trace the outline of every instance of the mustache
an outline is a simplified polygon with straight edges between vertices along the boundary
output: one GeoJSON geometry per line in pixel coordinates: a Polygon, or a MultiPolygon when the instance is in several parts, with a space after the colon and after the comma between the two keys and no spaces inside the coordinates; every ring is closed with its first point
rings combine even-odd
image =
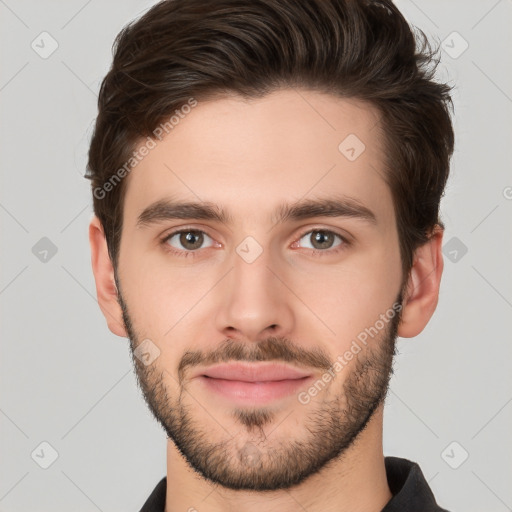
{"type": "Polygon", "coordinates": [[[187,369],[200,365],[206,366],[222,362],[239,361],[248,362],[275,361],[291,363],[298,367],[302,367],[307,369],[316,368],[323,370],[327,370],[332,366],[332,362],[326,352],[320,348],[316,348],[306,350],[294,344],[285,337],[270,337],[249,345],[230,339],[224,340],[218,348],[206,354],[201,351],[187,351],[181,359],[178,369],[178,376],[180,385],[185,378],[187,369]]]}

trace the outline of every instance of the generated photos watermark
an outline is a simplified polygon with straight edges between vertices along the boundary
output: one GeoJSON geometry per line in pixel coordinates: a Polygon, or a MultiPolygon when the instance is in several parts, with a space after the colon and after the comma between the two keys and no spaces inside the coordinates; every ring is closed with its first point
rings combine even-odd
{"type": "Polygon", "coordinates": [[[304,405],[308,404],[311,400],[311,398],[315,396],[326,387],[329,382],[334,379],[336,375],[343,370],[354,357],[362,351],[360,343],[366,347],[369,335],[373,339],[402,309],[402,303],[395,302],[385,313],[380,314],[379,319],[371,326],[366,328],[357,335],[356,339],[352,340],[350,347],[342,355],[338,355],[331,367],[305,391],[300,392],[297,396],[299,402],[304,405]]]}
{"type": "Polygon", "coordinates": [[[108,192],[112,191],[149,153],[153,149],[157,146],[156,140],[161,141],[164,136],[168,134],[179,124],[180,120],[184,119],[198,103],[195,98],[189,98],[187,102],[180,109],[176,109],[172,116],[164,123],[162,123],[153,130],[153,137],[148,136],[143,144],[139,145],[137,149],[121,168],[118,169],[101,187],[97,187],[92,191],[95,198],[101,200],[105,198],[108,192]]]}

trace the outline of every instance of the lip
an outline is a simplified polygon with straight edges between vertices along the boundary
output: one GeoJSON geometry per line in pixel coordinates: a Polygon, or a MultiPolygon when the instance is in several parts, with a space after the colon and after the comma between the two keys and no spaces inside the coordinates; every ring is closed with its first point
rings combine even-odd
{"type": "Polygon", "coordinates": [[[283,364],[266,364],[262,363],[252,364],[238,364],[223,364],[207,368],[197,373],[195,378],[207,392],[215,394],[229,401],[244,404],[261,404],[287,397],[298,392],[299,388],[308,386],[314,375],[283,364]]]}
{"type": "Polygon", "coordinates": [[[255,383],[261,383],[265,382],[302,379],[311,376],[311,374],[297,368],[282,364],[270,363],[257,363],[253,364],[243,363],[224,363],[200,370],[196,373],[196,377],[200,377],[205,376],[210,378],[244,382],[255,383]]]}

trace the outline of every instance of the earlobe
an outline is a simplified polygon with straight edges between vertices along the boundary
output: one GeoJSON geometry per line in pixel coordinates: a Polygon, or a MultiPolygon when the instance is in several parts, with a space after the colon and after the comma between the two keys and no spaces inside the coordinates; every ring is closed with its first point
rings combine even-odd
{"type": "Polygon", "coordinates": [[[122,337],[128,337],[124,325],[121,308],[118,301],[117,294],[117,289],[114,277],[114,269],[110,258],[103,228],[99,219],[95,215],[89,224],[89,239],[91,251],[91,262],[96,285],[96,291],[99,306],[105,317],[108,326],[111,332],[122,337]]]}
{"type": "Polygon", "coordinates": [[[425,327],[436,309],[438,301],[440,284],[444,264],[442,252],[442,240],[444,231],[441,227],[437,226],[428,242],[421,246],[415,251],[414,262],[408,279],[407,292],[404,298],[401,322],[398,329],[398,336],[406,338],[417,336],[425,327]]]}

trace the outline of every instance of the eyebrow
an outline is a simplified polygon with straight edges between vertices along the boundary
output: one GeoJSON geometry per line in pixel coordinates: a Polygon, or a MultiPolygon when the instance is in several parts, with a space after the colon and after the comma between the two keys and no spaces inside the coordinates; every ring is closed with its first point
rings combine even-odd
{"type": "MultiPolygon", "coordinates": [[[[339,217],[352,218],[376,225],[377,219],[375,213],[355,199],[346,196],[341,198],[329,198],[300,200],[291,204],[287,203],[279,205],[274,212],[272,218],[274,224],[279,224],[289,220],[295,221],[304,220],[314,217],[339,217]]],[[[144,209],[138,217],[136,227],[146,227],[163,221],[175,219],[198,220],[205,220],[216,221],[223,224],[230,224],[233,220],[231,215],[214,203],[205,201],[197,202],[187,202],[164,199],[153,203],[144,209]]]]}

